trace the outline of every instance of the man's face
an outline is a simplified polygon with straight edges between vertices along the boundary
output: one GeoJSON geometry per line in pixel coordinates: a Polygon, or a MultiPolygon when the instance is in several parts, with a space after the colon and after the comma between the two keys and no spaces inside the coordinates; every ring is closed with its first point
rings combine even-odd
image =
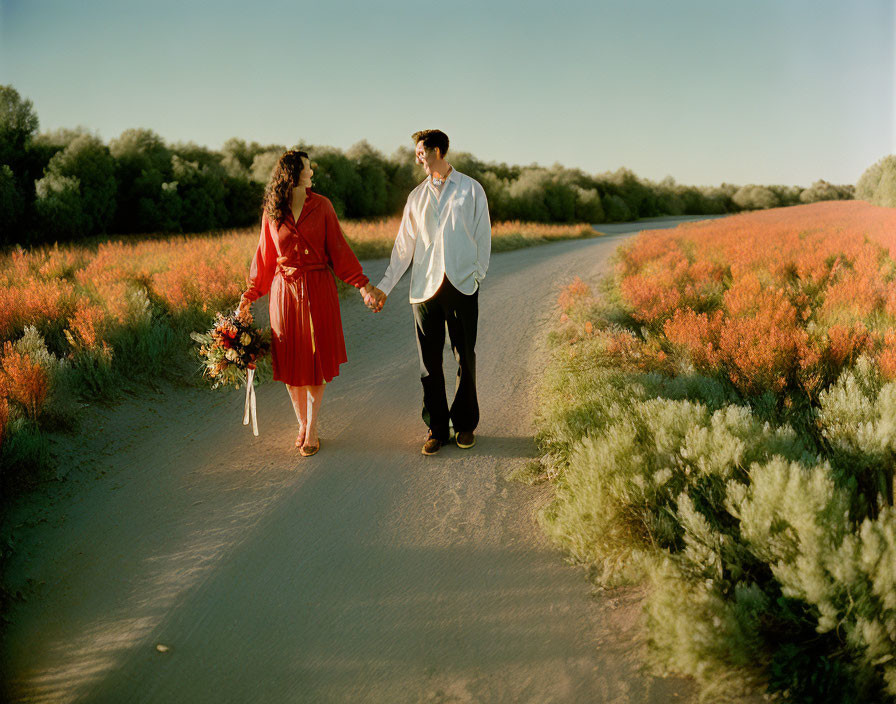
{"type": "Polygon", "coordinates": [[[423,141],[421,139],[416,145],[415,154],[416,152],[416,161],[423,166],[425,172],[428,176],[431,175],[434,169],[434,164],[440,159],[440,153],[437,147],[429,150],[425,149],[423,141]]]}

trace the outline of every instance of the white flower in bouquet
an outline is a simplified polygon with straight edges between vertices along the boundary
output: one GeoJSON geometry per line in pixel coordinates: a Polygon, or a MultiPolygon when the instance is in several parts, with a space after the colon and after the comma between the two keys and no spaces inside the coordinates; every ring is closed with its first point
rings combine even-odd
{"type": "Polygon", "coordinates": [[[228,349],[225,354],[226,358],[231,361],[237,361],[238,357],[237,351],[233,349],[228,349]]]}
{"type": "Polygon", "coordinates": [[[243,332],[240,338],[240,342],[243,346],[247,346],[252,342],[252,337],[247,332],[243,332]]]}

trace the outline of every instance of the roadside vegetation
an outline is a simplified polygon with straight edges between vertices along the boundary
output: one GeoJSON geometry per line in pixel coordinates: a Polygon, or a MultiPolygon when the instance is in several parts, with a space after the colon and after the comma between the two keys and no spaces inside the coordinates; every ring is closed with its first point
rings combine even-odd
{"type": "Polygon", "coordinates": [[[738,693],[765,690],[793,702],[896,702],[896,512],[893,495],[896,437],[896,211],[856,202],[828,203],[748,214],[645,233],[619,251],[614,275],[595,291],[578,279],[563,289],[538,424],[544,471],[556,490],[553,502],[541,515],[545,530],[603,587],[645,582],[650,585],[647,614],[652,654],[659,669],[694,676],[710,702],[738,693]]]}
{"type": "MultiPolygon", "coordinates": [[[[236,308],[260,234],[254,227],[213,236],[136,238],[105,241],[91,247],[73,245],[16,249],[0,258],[0,489],[11,490],[17,483],[30,481],[47,462],[44,431],[74,429],[82,402],[108,401],[125,389],[162,380],[199,379],[189,332],[208,329],[216,312],[236,308]]],[[[565,239],[597,236],[590,224],[556,225],[508,222],[493,225],[493,249],[498,252],[565,239]]],[[[398,218],[372,222],[343,221],[350,245],[362,260],[389,256],[399,223],[398,218]]]]}

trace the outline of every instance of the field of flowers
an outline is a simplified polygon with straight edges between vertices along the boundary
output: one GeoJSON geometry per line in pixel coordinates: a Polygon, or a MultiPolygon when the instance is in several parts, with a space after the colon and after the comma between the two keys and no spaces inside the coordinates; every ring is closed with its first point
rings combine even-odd
{"type": "MultiPolygon", "coordinates": [[[[124,386],[161,377],[192,378],[197,365],[190,360],[190,331],[207,329],[216,311],[232,309],[238,301],[259,236],[254,228],[203,236],[133,239],[100,243],[93,247],[57,246],[29,251],[15,250],[0,257],[0,480],[45,462],[41,429],[71,428],[76,420],[78,401],[110,397],[124,386]]],[[[595,236],[590,225],[545,225],[509,222],[493,224],[493,247],[496,252],[562,239],[595,236]]],[[[343,222],[346,235],[361,260],[388,256],[400,221],[396,218],[373,222],[343,222]]]]}
{"type": "Polygon", "coordinates": [[[788,701],[886,702],[896,699],[896,513],[893,494],[896,462],[896,210],[853,202],[825,203],[748,214],[645,233],[620,250],[614,275],[595,296],[586,282],[574,281],[560,295],[561,314],[539,422],[547,474],[555,486],[555,500],[542,516],[545,529],[605,587],[639,580],[651,583],[648,607],[649,634],[658,666],[696,677],[708,698],[765,688],[788,701]]]}

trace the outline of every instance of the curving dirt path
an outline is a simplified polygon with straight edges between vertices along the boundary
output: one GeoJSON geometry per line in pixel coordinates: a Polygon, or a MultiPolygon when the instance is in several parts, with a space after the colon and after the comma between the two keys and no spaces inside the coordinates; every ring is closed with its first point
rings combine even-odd
{"type": "MultiPolygon", "coordinates": [[[[325,394],[320,455],[303,460],[292,447],[296,421],[282,384],[259,388],[260,438],[241,425],[243,396],[176,389],[92,411],[83,436],[53,442],[60,473],[69,476],[5,515],[3,533],[16,547],[5,580],[23,595],[6,615],[0,676],[7,700],[27,702],[208,702],[557,703],[694,701],[690,682],[644,675],[639,593],[633,590],[594,595],[580,570],[569,568],[535,523],[535,512],[549,499],[549,487],[528,488],[505,478],[537,454],[532,442],[534,386],[540,375],[551,300],[573,275],[596,276],[627,232],[676,224],[682,219],[604,227],[610,236],[495,255],[480,298],[478,372],[482,417],[476,448],[466,452],[450,445],[432,459],[420,455],[424,427],[406,276],[377,317],[355,300],[342,303],[349,362],[325,394]]],[[[377,260],[365,267],[375,281],[387,262],[377,260]]]]}

